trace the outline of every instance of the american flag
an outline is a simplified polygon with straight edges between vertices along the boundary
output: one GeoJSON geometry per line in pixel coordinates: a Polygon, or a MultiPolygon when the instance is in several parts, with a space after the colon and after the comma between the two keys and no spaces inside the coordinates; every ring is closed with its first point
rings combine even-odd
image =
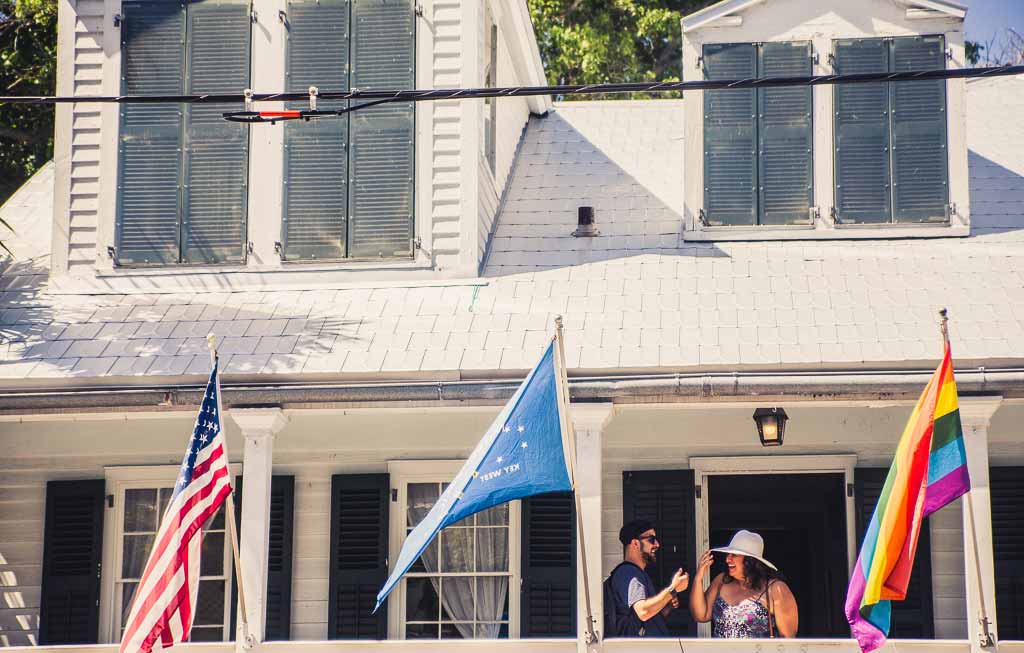
{"type": "Polygon", "coordinates": [[[150,652],[157,640],[163,648],[188,639],[196,606],[199,581],[200,557],[203,526],[217,511],[231,491],[229,468],[220,421],[218,371],[215,362],[169,504],[155,536],[154,543],[135,595],[120,646],[121,653],[150,652]]]}

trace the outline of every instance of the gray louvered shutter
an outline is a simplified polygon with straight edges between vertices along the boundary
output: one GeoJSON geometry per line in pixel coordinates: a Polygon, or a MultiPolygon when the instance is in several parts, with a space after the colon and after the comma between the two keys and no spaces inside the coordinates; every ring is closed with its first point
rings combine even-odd
{"type": "Polygon", "coordinates": [[[105,481],[100,479],[77,481],[51,481],[47,483],[40,602],[39,645],[74,644],[98,644],[98,634],[105,481]]]}
{"type": "Polygon", "coordinates": [[[378,592],[388,577],[388,545],[390,494],[389,474],[332,475],[330,552],[329,556],[328,639],[386,639],[388,603],[383,604],[376,614],[372,612],[378,592]]]}
{"type": "MultiPolygon", "coordinates": [[[[222,112],[243,109],[242,104],[190,104],[186,108],[184,213],[182,223],[182,260],[188,263],[241,263],[245,259],[247,182],[248,176],[248,126],[223,120],[222,112]]],[[[188,4],[187,92],[191,94],[214,93],[239,93],[249,86],[250,19],[248,3],[243,0],[202,0],[188,4]]]]}
{"type": "MultiPolygon", "coordinates": [[[[759,224],[777,224],[807,223],[812,199],[812,90],[810,86],[758,89],[759,193],[759,224]]],[[[759,77],[771,77],[807,76],[812,75],[811,46],[810,42],[764,43],[760,48],[759,77]]]]}
{"type": "Polygon", "coordinates": [[[522,501],[521,563],[521,637],[576,637],[576,527],[574,495],[570,493],[550,493],[528,497],[522,501]]]}
{"type": "Polygon", "coordinates": [[[990,471],[990,490],[992,529],[993,536],[992,541],[995,564],[995,587],[998,634],[1002,641],[1024,639],[1024,520],[1021,516],[1024,512],[1024,467],[992,467],[990,471]]]}
{"type": "MultiPolygon", "coordinates": [[[[652,471],[624,471],[622,479],[622,497],[623,523],[636,519],[646,519],[653,523],[663,545],[654,564],[646,568],[656,588],[667,587],[676,569],[683,568],[692,572],[696,565],[695,505],[694,500],[695,477],[693,470],[656,470],[652,471]]],[[[697,625],[688,611],[684,608],[672,611],[667,619],[672,636],[697,636],[697,625]]]]}
{"type": "MultiPolygon", "coordinates": [[[[906,599],[891,602],[891,624],[889,634],[890,639],[930,639],[934,637],[934,618],[931,557],[930,522],[925,518],[918,540],[918,546],[911,572],[906,599]]],[[[855,497],[856,509],[855,520],[858,545],[863,541],[864,534],[872,518],[889,472],[888,468],[874,468],[856,467],[855,472],[855,497]]]]}
{"type": "MultiPolygon", "coordinates": [[[[946,83],[943,79],[891,84],[893,194],[894,222],[943,221],[947,219],[946,210],[948,202],[946,131],[946,83]]],[[[895,38],[892,45],[892,63],[894,72],[943,69],[946,62],[944,36],[895,38]]]]}
{"type": "MultiPolygon", "coordinates": [[[[351,163],[349,253],[351,257],[387,257],[412,255],[414,154],[414,109],[411,103],[395,103],[353,113],[350,122],[351,163]]],[[[353,0],[353,58],[351,86],[361,89],[410,89],[415,87],[414,66],[414,0],[353,0]]]]}
{"type": "MultiPolygon", "coordinates": [[[[837,218],[840,222],[861,223],[890,222],[889,121],[889,83],[872,83],[868,84],[842,84],[834,86],[835,177],[836,207],[837,218]]],[[[886,72],[889,68],[889,43],[882,39],[842,39],[835,42],[835,73],[840,74],[886,72]]]]}
{"type": "MultiPolygon", "coordinates": [[[[288,123],[284,127],[284,171],[283,258],[287,260],[337,260],[345,257],[348,216],[348,117],[288,123]]],[[[307,92],[311,85],[323,92],[348,90],[350,0],[302,0],[288,4],[287,81],[288,92],[307,92]]],[[[319,102],[319,109],[343,108],[346,102],[319,102]]],[[[308,102],[289,105],[294,109],[308,108],[308,102]]]]}
{"type": "MultiPolygon", "coordinates": [[[[715,225],[752,225],[756,223],[757,205],[757,132],[756,128],[757,96],[753,89],[704,91],[704,210],[709,223],[715,225]]],[[[749,78],[756,77],[757,50],[754,44],[710,44],[703,47],[703,59],[706,78],[710,80],[749,78]]]]}
{"type": "MultiPolygon", "coordinates": [[[[117,262],[124,265],[158,265],[178,262],[181,170],[181,106],[172,104],[122,104],[120,111],[116,232],[117,262]]],[[[184,87],[185,8],[181,2],[125,2],[120,6],[124,21],[121,27],[122,91],[126,94],[155,95],[180,94],[184,87]]]]}

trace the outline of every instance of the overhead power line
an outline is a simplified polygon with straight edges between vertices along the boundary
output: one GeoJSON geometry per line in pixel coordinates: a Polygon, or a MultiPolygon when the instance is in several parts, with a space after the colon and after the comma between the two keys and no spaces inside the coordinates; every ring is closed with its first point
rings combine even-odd
{"type": "Polygon", "coordinates": [[[278,120],[305,119],[335,116],[387,103],[554,95],[558,96],[575,95],[682,92],[696,90],[717,90],[916,81],[974,78],[1024,74],[1024,64],[1003,66],[913,71],[735,79],[729,80],[703,80],[668,82],[642,82],[541,86],[449,89],[371,90],[326,91],[261,93],[246,92],[218,94],[172,95],[64,96],[0,96],[0,104],[57,104],[74,103],[157,104],[161,103],[216,104],[246,103],[246,111],[225,112],[226,119],[242,122],[274,122],[278,120]],[[252,110],[253,103],[310,101],[310,110],[260,111],[252,110]],[[316,102],[366,100],[362,103],[337,109],[317,109],[316,102]]]}

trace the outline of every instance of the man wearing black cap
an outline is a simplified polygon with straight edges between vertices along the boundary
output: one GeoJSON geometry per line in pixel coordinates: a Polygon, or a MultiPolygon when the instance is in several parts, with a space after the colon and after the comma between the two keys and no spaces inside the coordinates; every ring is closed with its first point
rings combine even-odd
{"type": "Polygon", "coordinates": [[[676,594],[688,588],[689,576],[680,569],[676,571],[669,586],[661,591],[656,590],[646,570],[647,566],[655,562],[660,545],[653,524],[646,520],[633,520],[623,525],[618,536],[624,548],[624,561],[615,568],[606,582],[605,601],[613,605],[605,605],[605,635],[612,637],[670,637],[666,616],[680,604],[676,594]]]}

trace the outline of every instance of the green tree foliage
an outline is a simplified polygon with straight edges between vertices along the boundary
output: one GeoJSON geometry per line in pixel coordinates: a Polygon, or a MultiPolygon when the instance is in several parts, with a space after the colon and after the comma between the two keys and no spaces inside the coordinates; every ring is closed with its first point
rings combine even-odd
{"type": "MultiPolygon", "coordinates": [[[[52,95],[55,91],[57,0],[0,0],[0,95],[52,95]]],[[[0,105],[0,205],[36,170],[53,156],[53,106],[0,105]]]]}
{"type": "Polygon", "coordinates": [[[980,61],[982,52],[985,48],[985,46],[977,42],[966,40],[965,43],[965,55],[968,63],[972,65],[977,65],[980,61]]]}
{"type": "MultiPolygon", "coordinates": [[[[575,84],[654,81],[679,81],[682,75],[681,62],[681,17],[711,4],[715,0],[527,0],[549,84],[575,84]]],[[[592,99],[596,96],[576,96],[572,99],[592,99]]]]}

